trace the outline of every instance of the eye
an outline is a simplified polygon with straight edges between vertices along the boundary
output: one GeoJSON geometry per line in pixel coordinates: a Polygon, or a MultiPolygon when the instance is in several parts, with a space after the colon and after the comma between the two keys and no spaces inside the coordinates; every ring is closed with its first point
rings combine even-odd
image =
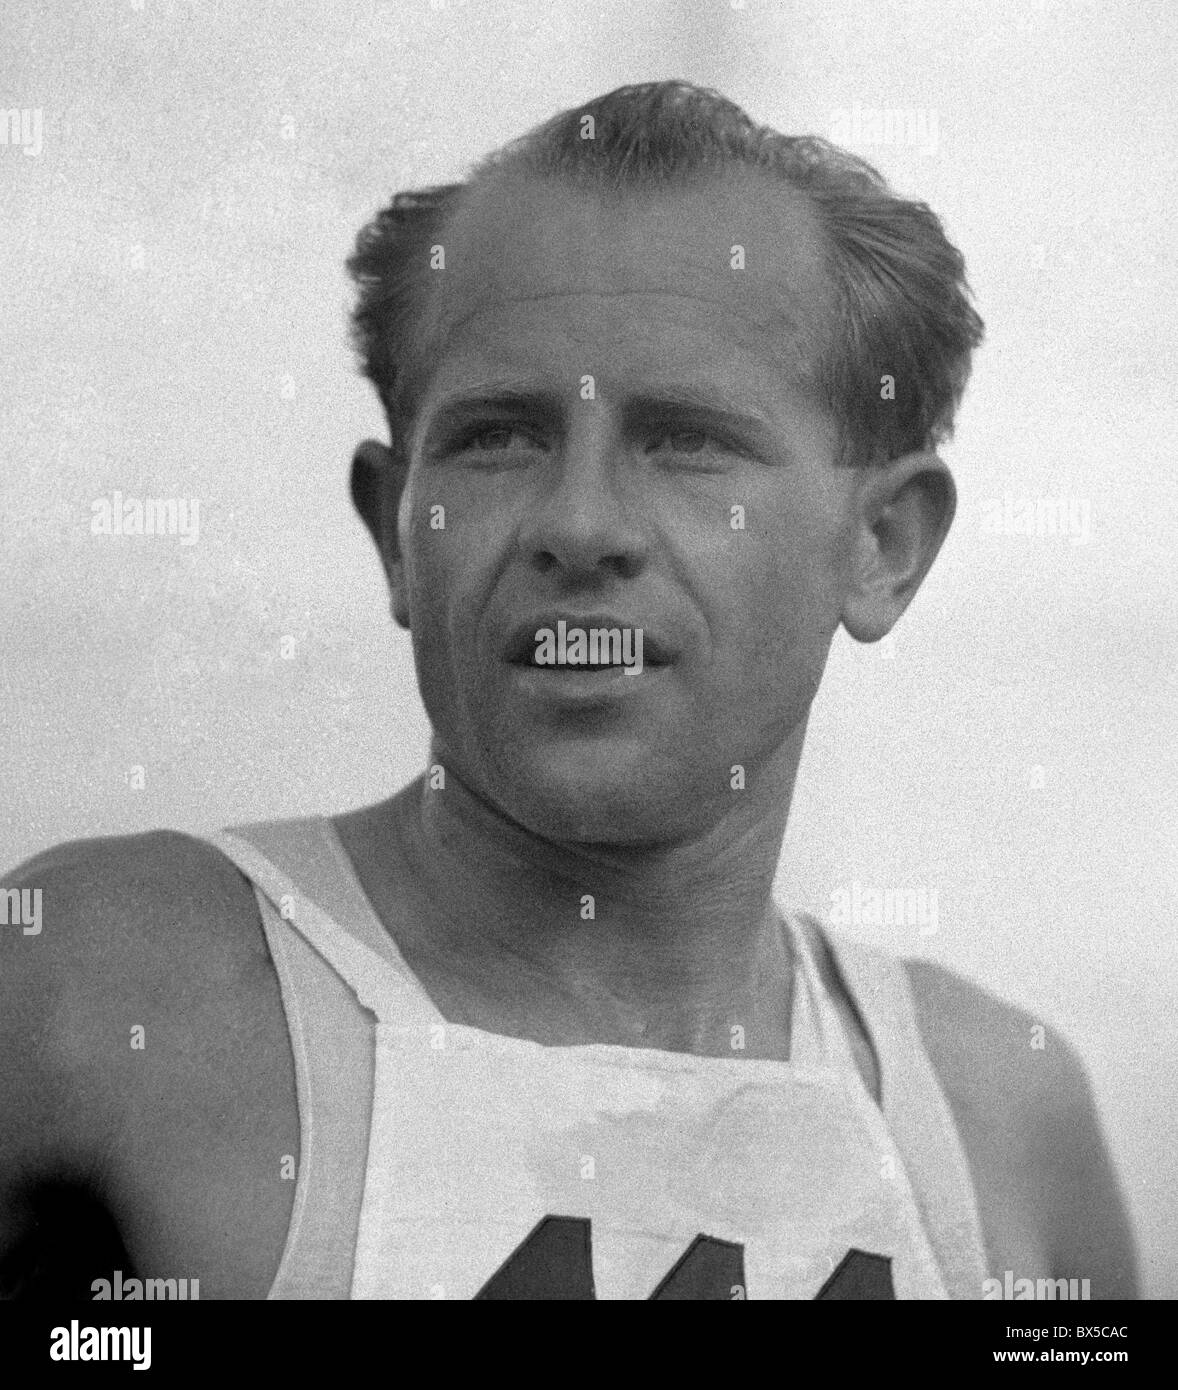
{"type": "MultiPolygon", "coordinates": [[[[696,429],[677,429],[663,432],[653,437],[661,444],[665,443],[669,445],[671,451],[677,453],[696,454],[702,451],[711,438],[705,431],[696,429]]],[[[659,452],[659,448],[650,448],[648,452],[659,452]]]]}
{"type": "Polygon", "coordinates": [[[533,434],[518,425],[508,422],[494,422],[474,425],[464,430],[452,441],[451,448],[453,452],[469,452],[500,453],[522,446],[528,448],[539,448],[539,442],[533,434]]]}
{"type": "Polygon", "coordinates": [[[693,460],[690,466],[707,468],[720,466],[723,457],[743,452],[739,448],[707,429],[685,426],[653,430],[647,437],[646,453],[654,458],[670,461],[688,459],[693,460]]]}

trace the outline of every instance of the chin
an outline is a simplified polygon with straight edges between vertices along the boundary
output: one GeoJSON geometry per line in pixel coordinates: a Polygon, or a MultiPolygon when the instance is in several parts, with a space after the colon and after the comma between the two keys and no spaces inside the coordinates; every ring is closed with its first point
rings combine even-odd
{"type": "Polygon", "coordinates": [[[668,843],[692,831],[704,803],[698,787],[684,783],[682,775],[668,776],[669,769],[641,756],[640,750],[630,749],[611,757],[599,753],[578,757],[568,753],[544,756],[538,752],[517,759],[497,777],[496,798],[522,826],[545,838],[572,842],[638,846],[668,843]]]}

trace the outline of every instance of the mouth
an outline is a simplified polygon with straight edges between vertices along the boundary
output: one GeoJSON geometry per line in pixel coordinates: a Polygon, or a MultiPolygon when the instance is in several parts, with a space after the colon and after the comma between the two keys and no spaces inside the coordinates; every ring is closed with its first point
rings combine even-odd
{"type": "Polygon", "coordinates": [[[504,657],[511,665],[557,677],[601,676],[639,668],[657,670],[670,664],[675,655],[667,642],[650,628],[632,618],[606,613],[579,614],[567,612],[540,613],[513,628],[504,649],[504,657]]]}
{"type": "Polygon", "coordinates": [[[547,666],[528,661],[519,661],[508,665],[510,687],[514,693],[531,707],[599,717],[605,713],[616,714],[621,708],[632,708],[661,687],[670,668],[667,664],[632,666],[617,664],[547,666]]]}

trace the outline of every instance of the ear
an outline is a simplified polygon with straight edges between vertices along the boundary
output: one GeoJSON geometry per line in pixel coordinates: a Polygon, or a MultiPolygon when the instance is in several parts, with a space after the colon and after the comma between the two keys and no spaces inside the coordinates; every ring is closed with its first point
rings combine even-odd
{"type": "Polygon", "coordinates": [[[353,457],[350,484],[351,497],[356,510],[374,540],[389,582],[393,616],[400,626],[408,629],[410,624],[398,530],[398,511],[408,472],[408,464],[401,454],[373,440],[366,440],[357,447],[353,457]]]}
{"type": "Polygon", "coordinates": [[[842,616],[843,626],[859,642],[873,643],[887,634],[905,610],[932,565],[954,518],[957,491],[949,470],[938,456],[929,452],[911,453],[888,463],[863,466],[857,494],[857,529],[842,616]]]}

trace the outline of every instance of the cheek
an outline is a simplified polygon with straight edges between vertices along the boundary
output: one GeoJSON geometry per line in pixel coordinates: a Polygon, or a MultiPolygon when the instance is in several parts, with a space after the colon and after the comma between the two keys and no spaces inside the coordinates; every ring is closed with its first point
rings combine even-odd
{"type": "Polygon", "coordinates": [[[716,652],[721,661],[720,680],[729,709],[737,703],[774,719],[793,719],[813,696],[820,679],[839,612],[836,555],[833,539],[822,527],[780,523],[762,534],[745,537],[743,544],[756,550],[742,555],[739,542],[730,553],[730,568],[716,576],[719,592],[727,595],[721,608],[714,613],[716,652]]]}
{"type": "Polygon", "coordinates": [[[494,536],[499,532],[486,513],[428,483],[405,491],[399,517],[399,533],[411,630],[420,686],[429,711],[441,718],[442,708],[454,710],[468,692],[479,685],[478,663],[488,658],[481,622],[489,589],[498,571],[494,536]]]}
{"type": "Polygon", "coordinates": [[[813,570],[793,559],[785,558],[763,570],[760,580],[745,597],[749,619],[745,635],[746,657],[745,676],[763,689],[767,683],[778,689],[782,683],[789,683],[809,665],[816,638],[824,623],[820,592],[813,570]]]}
{"type": "Polygon", "coordinates": [[[449,676],[452,641],[449,616],[454,588],[461,577],[452,572],[460,557],[449,507],[438,513],[437,506],[445,505],[412,486],[403,492],[398,518],[398,537],[411,634],[420,687],[428,710],[452,683],[449,676]]]}
{"type": "Polygon", "coordinates": [[[744,567],[742,603],[762,641],[781,649],[790,649],[830,623],[837,606],[838,545],[831,520],[820,508],[773,518],[762,533],[749,538],[756,549],[744,567]]]}
{"type": "Polygon", "coordinates": [[[446,627],[445,613],[462,581],[463,559],[468,556],[476,537],[463,533],[462,518],[451,503],[437,488],[422,484],[419,478],[413,478],[402,495],[398,518],[398,536],[412,612],[428,618],[430,628],[446,627]]]}

